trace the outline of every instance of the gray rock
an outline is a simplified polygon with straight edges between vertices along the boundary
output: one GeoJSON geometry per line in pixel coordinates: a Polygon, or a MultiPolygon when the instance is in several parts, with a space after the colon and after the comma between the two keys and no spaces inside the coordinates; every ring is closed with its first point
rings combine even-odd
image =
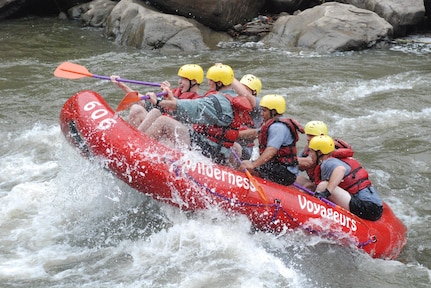
{"type": "Polygon", "coordinates": [[[107,19],[113,9],[117,3],[113,1],[107,0],[96,0],[91,2],[80,5],[74,6],[73,8],[69,9],[68,14],[70,18],[75,19],[80,19],[85,25],[95,27],[105,27],[107,19]]]}
{"type": "Polygon", "coordinates": [[[356,50],[372,47],[382,41],[390,41],[393,30],[392,26],[385,20],[373,12],[350,5],[333,2],[329,2],[306,10],[294,16],[290,15],[279,17],[274,24],[272,32],[265,37],[262,41],[268,45],[273,47],[290,48],[299,47],[325,52],[356,50]]]}
{"type": "Polygon", "coordinates": [[[200,30],[193,24],[184,17],[160,13],[152,9],[141,1],[131,0],[123,0],[115,6],[108,18],[105,30],[106,34],[111,37],[119,44],[145,49],[154,49],[180,51],[197,51],[208,50],[209,48],[204,42],[200,30]]]}
{"type": "Polygon", "coordinates": [[[247,22],[258,15],[258,13],[265,3],[265,1],[259,0],[187,0],[152,0],[148,1],[165,12],[173,14],[180,15],[197,20],[199,22],[217,31],[225,31],[229,28],[239,23],[243,23],[247,22]]]}
{"type": "Polygon", "coordinates": [[[376,13],[392,25],[394,30],[394,36],[405,36],[407,28],[415,25],[424,20],[425,8],[424,0],[337,0],[337,2],[351,4],[357,7],[375,12],[376,13]]]}

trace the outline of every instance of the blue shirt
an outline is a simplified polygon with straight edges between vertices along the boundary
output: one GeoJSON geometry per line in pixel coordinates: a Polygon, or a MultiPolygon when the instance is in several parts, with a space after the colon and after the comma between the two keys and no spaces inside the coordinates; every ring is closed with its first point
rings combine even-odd
{"type": "MultiPolygon", "coordinates": [[[[346,171],[343,177],[345,177],[351,172],[351,167],[346,163],[336,158],[329,158],[321,163],[321,180],[328,181],[333,172],[336,167],[342,166],[346,167],[346,171]]],[[[378,205],[382,205],[382,200],[376,191],[373,186],[360,190],[356,195],[360,200],[365,201],[369,201],[374,203],[378,205]]]]}
{"type": "MultiPolygon", "coordinates": [[[[283,146],[287,146],[293,143],[294,139],[289,128],[283,123],[279,122],[275,122],[269,126],[268,132],[268,136],[267,145],[275,148],[278,150],[283,146]]],[[[292,173],[295,175],[299,175],[299,169],[298,165],[294,166],[288,166],[287,169],[292,173]]]]}

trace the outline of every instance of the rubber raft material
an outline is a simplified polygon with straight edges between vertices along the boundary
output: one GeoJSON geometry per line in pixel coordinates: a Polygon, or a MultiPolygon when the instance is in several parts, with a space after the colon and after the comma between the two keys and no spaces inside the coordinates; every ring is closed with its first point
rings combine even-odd
{"type": "Polygon", "coordinates": [[[97,92],[86,90],[76,94],[66,101],[60,113],[61,130],[70,144],[78,148],[82,156],[91,159],[97,159],[117,177],[133,188],[152,197],[157,200],[191,211],[217,206],[232,214],[239,213],[246,215],[257,229],[277,233],[291,229],[301,229],[307,233],[314,233],[337,240],[341,245],[357,246],[375,258],[392,259],[396,258],[402,250],[406,242],[406,229],[402,222],[396,217],[390,207],[385,203],[383,216],[377,221],[369,221],[362,219],[338,206],[320,200],[294,186],[285,186],[255,177],[270,202],[266,205],[248,178],[243,172],[213,163],[196,152],[171,149],[140,132],[119,116],[97,92]]]}

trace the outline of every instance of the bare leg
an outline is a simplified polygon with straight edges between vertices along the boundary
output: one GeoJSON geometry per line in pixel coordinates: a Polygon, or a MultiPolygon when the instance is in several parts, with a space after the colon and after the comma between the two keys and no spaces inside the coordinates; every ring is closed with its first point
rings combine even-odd
{"type": "Polygon", "coordinates": [[[173,147],[187,147],[191,144],[189,130],[186,126],[174,119],[166,116],[159,116],[151,126],[147,129],[146,134],[151,137],[159,141],[165,142],[168,146],[173,147]]]}
{"type": "Polygon", "coordinates": [[[135,127],[139,127],[139,126],[143,120],[144,120],[148,113],[145,108],[141,105],[137,104],[133,104],[130,109],[129,114],[129,118],[128,122],[133,126],[135,127]]]}
{"type": "MultiPolygon", "coordinates": [[[[351,198],[351,194],[338,186],[331,192],[331,196],[327,198],[336,204],[349,211],[350,211],[349,206],[349,205],[351,198]]],[[[320,192],[325,191],[326,188],[328,183],[327,181],[323,181],[317,186],[316,191],[320,192]]]]}
{"type": "Polygon", "coordinates": [[[138,131],[139,130],[143,132],[146,132],[149,127],[154,123],[155,123],[156,119],[162,115],[159,109],[153,109],[149,111],[146,116],[141,122],[138,127],[138,131]]]}

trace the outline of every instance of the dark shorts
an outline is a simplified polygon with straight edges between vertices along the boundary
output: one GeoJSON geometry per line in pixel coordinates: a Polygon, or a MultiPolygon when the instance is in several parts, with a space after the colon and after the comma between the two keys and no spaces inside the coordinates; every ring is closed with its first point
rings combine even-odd
{"type": "Polygon", "coordinates": [[[256,170],[258,172],[259,176],[263,178],[286,186],[290,185],[294,183],[296,179],[296,175],[292,173],[288,170],[286,165],[279,163],[268,162],[263,165],[259,166],[256,170]]]}
{"type": "Polygon", "coordinates": [[[352,213],[360,217],[361,218],[368,220],[375,221],[381,218],[383,211],[383,206],[378,205],[374,203],[373,202],[360,200],[356,195],[352,195],[352,197],[349,203],[349,208],[352,213]]]}

